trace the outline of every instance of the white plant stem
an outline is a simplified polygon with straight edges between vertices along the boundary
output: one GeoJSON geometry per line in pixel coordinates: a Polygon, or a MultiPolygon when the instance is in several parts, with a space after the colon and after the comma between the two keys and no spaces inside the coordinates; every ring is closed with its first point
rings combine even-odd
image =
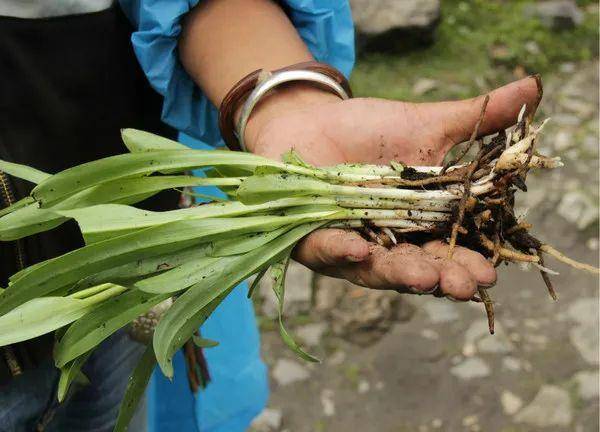
{"type": "Polygon", "coordinates": [[[439,222],[448,221],[450,218],[450,214],[446,213],[415,210],[394,210],[352,209],[345,214],[343,218],[352,219],[385,219],[402,220],[425,221],[439,222]]]}
{"type": "MultiPolygon", "coordinates": [[[[413,221],[396,219],[395,220],[383,219],[374,219],[368,221],[368,224],[374,226],[381,227],[405,229],[408,231],[428,231],[435,228],[435,224],[431,222],[422,222],[418,223],[413,221]]],[[[348,220],[346,221],[333,223],[329,226],[333,228],[358,228],[366,226],[363,220],[348,220]]]]}

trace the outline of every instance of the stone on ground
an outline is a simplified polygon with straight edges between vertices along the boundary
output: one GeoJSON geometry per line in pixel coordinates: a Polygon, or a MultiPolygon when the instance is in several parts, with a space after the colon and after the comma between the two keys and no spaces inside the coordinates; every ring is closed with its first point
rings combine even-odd
{"type": "Polygon", "coordinates": [[[458,307],[453,303],[444,299],[440,299],[426,298],[427,301],[423,303],[422,307],[427,314],[431,323],[444,323],[451,322],[459,318],[458,307]]]}
{"type": "Polygon", "coordinates": [[[584,18],[583,13],[579,8],[574,0],[553,0],[549,1],[544,1],[531,5],[525,9],[528,16],[534,16],[540,19],[543,24],[547,27],[556,30],[570,29],[581,24],[584,18]]]}
{"type": "Polygon", "coordinates": [[[279,359],[272,370],[272,375],[278,385],[285,386],[297,382],[303,381],[309,378],[310,374],[308,369],[300,364],[298,362],[286,359],[279,359]]]}
{"type": "Polygon", "coordinates": [[[511,415],[515,414],[523,405],[522,399],[513,393],[507,390],[506,390],[501,393],[500,399],[503,409],[506,414],[511,415]]]}
{"type": "Polygon", "coordinates": [[[322,336],[326,332],[328,325],[325,323],[321,322],[319,323],[313,323],[309,324],[299,327],[295,332],[297,336],[309,346],[317,346],[320,344],[322,336]]]}
{"type": "Polygon", "coordinates": [[[282,422],[282,414],[281,410],[277,409],[270,408],[266,408],[254,419],[251,425],[251,431],[256,432],[274,432],[279,430],[281,426],[282,422]]]}
{"type": "Polygon", "coordinates": [[[515,416],[515,421],[539,427],[562,426],[566,426],[570,424],[572,420],[572,413],[569,395],[566,391],[558,387],[550,385],[543,385],[533,400],[515,416]]]}
{"type": "Polygon", "coordinates": [[[587,400],[599,397],[600,389],[600,378],[598,370],[593,371],[581,371],[575,374],[573,380],[577,383],[578,389],[578,394],[583,400],[587,400]]]}
{"type": "Polygon", "coordinates": [[[567,316],[577,324],[570,330],[569,334],[572,345],[576,348],[583,359],[590,364],[599,364],[598,354],[600,347],[598,328],[599,326],[598,297],[585,297],[577,300],[570,305],[567,311],[567,316]]]}
{"type": "Polygon", "coordinates": [[[358,32],[371,35],[384,33],[391,30],[402,28],[425,28],[435,25],[440,16],[440,0],[434,0],[350,0],[354,20],[358,32]]]}
{"type": "Polygon", "coordinates": [[[466,380],[477,378],[481,378],[489,376],[491,371],[489,366],[481,359],[477,357],[472,357],[467,359],[461,363],[451,368],[450,371],[453,375],[461,379],[466,380]]]}

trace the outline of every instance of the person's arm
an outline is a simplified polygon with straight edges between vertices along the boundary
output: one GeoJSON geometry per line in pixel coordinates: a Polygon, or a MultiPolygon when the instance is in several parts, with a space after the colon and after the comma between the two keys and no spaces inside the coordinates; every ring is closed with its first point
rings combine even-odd
{"type": "MultiPolygon", "coordinates": [[[[239,80],[252,71],[260,69],[271,70],[314,59],[281,7],[272,0],[206,0],[199,3],[185,18],[179,44],[180,59],[185,69],[213,104],[218,107],[226,94],[239,80]]],[[[258,103],[247,125],[248,147],[252,152],[253,139],[249,137],[254,135],[260,123],[274,112],[327,101],[335,101],[337,97],[326,91],[321,90],[309,84],[293,83],[280,87],[267,97],[269,103],[258,103]]]]}
{"type": "MultiPolygon", "coordinates": [[[[277,158],[292,147],[309,162],[318,165],[333,165],[345,162],[359,162],[385,164],[394,159],[412,165],[438,165],[452,146],[468,138],[479,116],[482,98],[463,101],[419,104],[373,99],[358,98],[345,101],[307,84],[293,84],[277,90],[260,102],[250,118],[245,137],[248,150],[268,157],[277,158]]],[[[215,105],[219,105],[223,97],[236,82],[251,71],[262,68],[269,70],[312,59],[311,55],[286,16],[275,2],[267,0],[207,0],[200,3],[186,18],[180,42],[180,59],[188,73],[215,105]]],[[[446,259],[448,245],[439,241],[428,242],[421,247],[405,243],[388,250],[364,239],[357,232],[335,229],[323,229],[313,233],[300,243],[295,252],[296,259],[314,270],[373,288],[398,290],[402,292],[427,293],[439,289],[443,295],[463,300],[471,299],[479,285],[490,286],[497,280],[494,268],[482,255],[464,248],[456,248],[452,261],[446,259]]],[[[508,85],[492,92],[485,119],[480,130],[483,135],[512,125],[523,103],[533,108],[538,102],[537,80],[529,78],[508,85]]]]}
{"type": "Polygon", "coordinates": [[[251,71],[263,68],[269,70],[314,59],[281,8],[271,0],[206,0],[201,2],[186,17],[183,24],[183,32],[179,41],[180,57],[184,67],[216,107],[234,84],[251,71]]]}

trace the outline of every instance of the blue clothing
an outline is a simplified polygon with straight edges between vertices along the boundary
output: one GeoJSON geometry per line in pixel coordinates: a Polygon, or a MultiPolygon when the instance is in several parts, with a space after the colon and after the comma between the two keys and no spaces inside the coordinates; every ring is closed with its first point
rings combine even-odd
{"type": "MultiPolygon", "coordinates": [[[[203,336],[219,341],[219,346],[205,351],[212,380],[208,388],[194,397],[189,390],[182,357],[179,353],[175,359],[175,377],[172,383],[156,372],[153,377],[148,397],[149,432],[234,432],[247,430],[251,419],[264,408],[268,395],[266,368],[260,359],[259,339],[251,304],[245,297],[246,287],[241,285],[227,298],[202,327],[203,336]]],[[[181,18],[197,4],[199,0],[120,0],[120,4],[136,29],[132,35],[132,42],[137,57],[153,88],[164,97],[162,120],[182,132],[182,141],[195,148],[223,145],[217,126],[217,111],[187,74],[178,60],[177,43],[181,30],[181,18]]],[[[348,76],[354,63],[354,33],[350,8],[347,0],[286,0],[281,2],[300,35],[317,60],[331,64],[348,76]]]]}
{"type": "MultiPolygon", "coordinates": [[[[136,28],[132,36],[132,41],[136,55],[151,84],[155,90],[164,96],[162,119],[168,124],[185,133],[210,145],[219,145],[221,140],[217,126],[217,110],[206,98],[184,70],[178,59],[177,43],[181,28],[181,19],[199,0],[120,0],[121,6],[136,28]]],[[[348,76],[354,64],[354,32],[350,8],[347,0],[284,0],[288,15],[316,59],[332,65],[348,76]]]]}

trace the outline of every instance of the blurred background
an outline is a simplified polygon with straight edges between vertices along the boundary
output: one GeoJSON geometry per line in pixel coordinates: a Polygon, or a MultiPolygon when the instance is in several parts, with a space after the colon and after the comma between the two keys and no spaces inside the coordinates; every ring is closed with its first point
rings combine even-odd
{"type": "MultiPolygon", "coordinates": [[[[501,269],[498,285],[490,292],[496,303],[496,335],[489,336],[483,307],[475,303],[461,304],[431,297],[401,296],[392,292],[371,292],[336,279],[317,277],[298,264],[290,266],[285,306],[289,329],[324,363],[310,365],[295,357],[282,343],[274,319],[277,310],[268,282],[263,282],[256,303],[262,334],[264,360],[270,365],[272,395],[268,408],[254,424],[253,431],[325,432],[370,431],[392,432],[465,431],[517,432],[524,431],[598,431],[599,351],[598,279],[549,260],[547,265],[561,273],[554,278],[560,301],[552,302],[538,272],[517,268],[501,269]]],[[[539,73],[543,78],[545,95],[536,120],[551,117],[538,148],[543,154],[562,156],[565,168],[528,178],[529,193],[520,195],[519,209],[540,237],[578,260],[598,265],[599,171],[598,2],[581,0],[541,1],[476,0],[351,0],[357,31],[358,61],[351,81],[356,94],[412,101],[427,101],[471,97],[528,74],[539,73]]]]}

